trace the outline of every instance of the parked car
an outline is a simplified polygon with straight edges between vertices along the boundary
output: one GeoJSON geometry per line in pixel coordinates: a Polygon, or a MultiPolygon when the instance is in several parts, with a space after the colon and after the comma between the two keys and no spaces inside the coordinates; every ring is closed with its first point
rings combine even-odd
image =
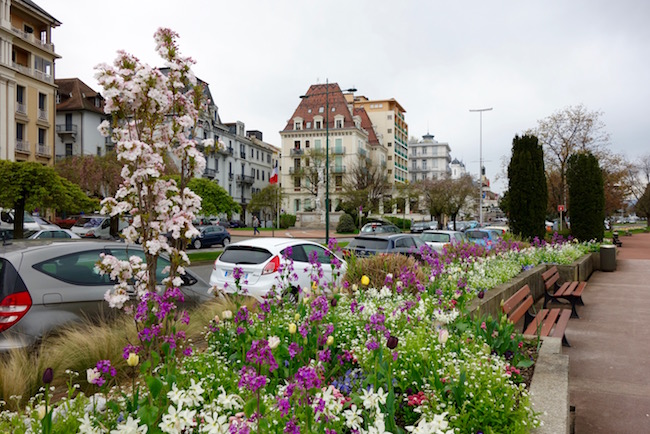
{"type": "MultiPolygon", "coordinates": [[[[117,283],[106,274],[100,275],[95,267],[101,253],[111,254],[122,260],[134,255],[145,257],[141,247],[117,242],[82,240],[73,242],[65,241],[26,240],[0,246],[0,351],[31,346],[47,333],[69,323],[87,318],[95,319],[111,311],[103,295],[117,283]]],[[[180,288],[186,298],[186,303],[198,303],[214,298],[208,294],[209,284],[186,269],[186,274],[182,276],[183,283],[180,288]]],[[[160,257],[157,264],[157,274],[159,283],[168,275],[164,270],[169,264],[168,258],[160,257]]]]}
{"type": "Polygon", "coordinates": [[[456,227],[454,230],[454,223],[455,222],[451,221],[447,224],[449,230],[465,231],[469,229],[479,228],[479,222],[474,220],[469,220],[471,221],[456,221],[456,227]]]}
{"type": "Polygon", "coordinates": [[[365,234],[380,233],[401,233],[401,231],[398,227],[393,224],[384,222],[369,222],[362,227],[360,232],[365,234]]]}
{"type": "MultiPolygon", "coordinates": [[[[76,223],[72,226],[71,231],[83,238],[96,238],[109,239],[111,238],[110,229],[110,217],[103,215],[93,215],[89,216],[84,216],[79,218],[76,223]]],[[[127,222],[120,218],[118,227],[118,231],[122,231],[128,224],[127,222]]]]}
{"type": "Polygon", "coordinates": [[[37,231],[29,231],[24,234],[24,238],[29,239],[81,239],[81,237],[68,229],[45,229],[37,231]]]}
{"type": "Polygon", "coordinates": [[[438,229],[438,225],[437,221],[427,221],[425,222],[415,222],[411,224],[411,227],[410,232],[413,233],[421,233],[426,230],[438,229]]]}
{"type": "Polygon", "coordinates": [[[493,230],[499,233],[501,237],[508,232],[509,232],[509,227],[506,225],[486,225],[488,226],[484,226],[480,229],[491,230],[493,230]]]}
{"type": "Polygon", "coordinates": [[[373,235],[369,234],[360,235],[351,240],[343,249],[344,253],[349,254],[354,254],[359,257],[365,257],[381,253],[399,253],[420,258],[421,254],[421,249],[425,244],[418,235],[408,234],[386,234],[373,235]]]}
{"type": "Polygon", "coordinates": [[[328,282],[339,283],[347,268],[347,264],[343,259],[338,258],[341,262],[340,272],[337,277],[333,272],[331,265],[334,253],[318,243],[302,239],[282,238],[254,238],[229,245],[214,263],[209,283],[225,293],[234,293],[236,289],[234,275],[235,268],[241,268],[243,287],[249,295],[261,301],[279,282],[281,272],[285,267],[285,253],[290,247],[291,251],[289,258],[293,261],[293,270],[298,279],[290,281],[294,296],[298,288],[310,288],[312,271],[314,266],[310,261],[310,255],[317,254],[317,262],[322,265],[323,276],[320,282],[328,282]]]}
{"type": "Polygon", "coordinates": [[[224,247],[229,246],[231,239],[230,233],[222,226],[218,225],[210,225],[208,226],[200,226],[196,228],[199,230],[199,235],[191,239],[190,245],[196,249],[199,249],[205,247],[209,247],[218,243],[224,247]]]}
{"type": "Polygon", "coordinates": [[[192,222],[192,223],[195,227],[207,225],[211,225],[213,224],[211,220],[207,217],[200,216],[195,218],[192,222]]]}
{"type": "Polygon", "coordinates": [[[426,230],[419,236],[423,241],[434,250],[441,253],[445,247],[454,244],[459,244],[468,241],[464,233],[459,231],[439,230],[426,230]]]}
{"type": "Polygon", "coordinates": [[[232,220],[229,222],[231,228],[243,228],[247,227],[245,222],[244,222],[241,220],[232,220]]]}
{"type": "MultiPolygon", "coordinates": [[[[57,229],[60,227],[39,216],[34,216],[24,211],[23,224],[23,230],[26,231],[30,230],[34,231],[42,229],[57,229]]],[[[0,229],[14,229],[14,210],[0,210],[0,229]]]]}
{"type": "Polygon", "coordinates": [[[487,249],[491,249],[493,244],[500,239],[500,235],[497,231],[482,229],[471,229],[464,232],[469,242],[481,245],[487,248],[487,249]]]}

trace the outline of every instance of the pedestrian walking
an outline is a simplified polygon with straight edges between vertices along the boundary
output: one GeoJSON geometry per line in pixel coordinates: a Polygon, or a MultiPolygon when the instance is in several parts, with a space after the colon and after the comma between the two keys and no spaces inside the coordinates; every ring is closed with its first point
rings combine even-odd
{"type": "Polygon", "coordinates": [[[256,215],[253,218],[253,223],[254,235],[256,235],[260,233],[259,229],[258,228],[260,223],[256,215]]]}

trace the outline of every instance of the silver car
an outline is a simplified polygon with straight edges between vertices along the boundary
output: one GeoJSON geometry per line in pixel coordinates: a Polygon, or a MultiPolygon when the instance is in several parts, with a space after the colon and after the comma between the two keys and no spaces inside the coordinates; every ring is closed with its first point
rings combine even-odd
{"type": "Polygon", "coordinates": [[[423,241],[434,250],[441,253],[446,246],[454,244],[459,244],[467,241],[465,234],[459,231],[443,230],[426,230],[419,236],[423,241]]]}
{"type": "MultiPolygon", "coordinates": [[[[0,351],[31,346],[47,333],[63,325],[86,318],[94,319],[112,310],[104,299],[104,295],[116,283],[107,275],[100,275],[95,266],[101,253],[111,254],[122,260],[134,255],[145,257],[141,247],[117,242],[95,241],[51,241],[29,240],[0,246],[0,351]]],[[[187,270],[181,288],[188,303],[205,301],[214,298],[208,294],[209,284],[187,270]]],[[[164,278],[163,269],[170,264],[167,259],[160,257],[157,266],[159,282],[164,278]]]]}

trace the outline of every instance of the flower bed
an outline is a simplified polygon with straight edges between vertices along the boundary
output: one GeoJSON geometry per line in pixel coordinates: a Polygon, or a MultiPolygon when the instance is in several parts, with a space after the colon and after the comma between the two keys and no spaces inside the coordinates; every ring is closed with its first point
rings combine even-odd
{"type": "MultiPolygon", "coordinates": [[[[297,306],[276,299],[265,303],[256,310],[245,307],[224,312],[210,323],[207,335],[207,351],[175,361],[169,357],[163,365],[155,355],[141,365],[141,382],[116,388],[109,361],[102,361],[87,374],[99,393],[90,397],[75,393],[71,376],[70,397],[46,412],[58,432],[145,432],[233,432],[369,432],[528,432],[538,423],[518,369],[529,364],[520,351],[526,343],[507,321],[485,317],[470,318],[462,313],[474,297],[482,297],[486,289],[507,280],[554,254],[553,260],[571,262],[591,247],[566,243],[552,248],[505,246],[490,254],[468,246],[444,256],[427,255],[429,282],[419,282],[410,269],[397,276],[387,274],[382,281],[353,284],[346,288],[323,288],[316,284],[297,306]],[[328,297],[322,290],[332,291],[328,297]]],[[[22,413],[2,413],[0,428],[17,432],[37,429],[43,422],[46,396],[37,395],[22,413]]],[[[130,365],[138,365],[135,346],[124,351],[130,365]]]]}

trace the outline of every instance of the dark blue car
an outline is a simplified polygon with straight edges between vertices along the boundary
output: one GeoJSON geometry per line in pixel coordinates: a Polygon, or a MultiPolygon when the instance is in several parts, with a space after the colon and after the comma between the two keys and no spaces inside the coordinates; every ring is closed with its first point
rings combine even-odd
{"type": "Polygon", "coordinates": [[[190,245],[196,249],[199,249],[203,247],[209,247],[216,244],[219,244],[225,247],[230,244],[231,238],[229,233],[223,226],[217,225],[208,225],[197,227],[200,233],[199,236],[192,239],[190,245]]]}
{"type": "Polygon", "coordinates": [[[377,254],[386,253],[398,253],[419,258],[421,257],[421,248],[426,245],[418,236],[410,234],[379,234],[377,235],[361,235],[356,237],[347,244],[343,249],[344,255],[348,255],[352,253],[358,257],[365,257],[377,254]]]}

